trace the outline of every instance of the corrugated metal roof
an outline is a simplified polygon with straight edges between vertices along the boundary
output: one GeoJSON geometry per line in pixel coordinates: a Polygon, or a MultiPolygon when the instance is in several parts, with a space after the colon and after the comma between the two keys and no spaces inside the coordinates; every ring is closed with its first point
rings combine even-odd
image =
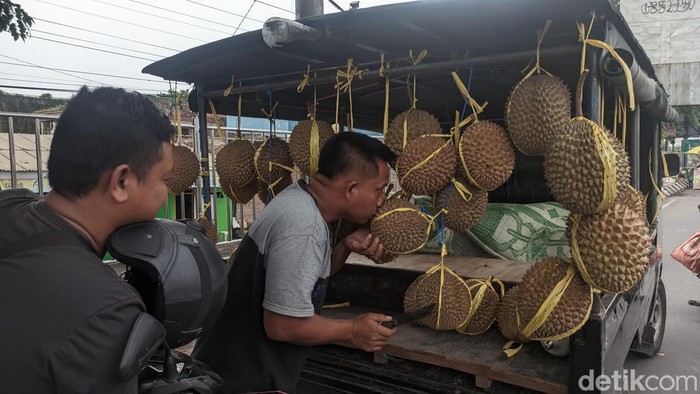
{"type": "MultiPolygon", "coordinates": [[[[36,138],[34,134],[22,134],[16,133],[14,136],[14,148],[16,167],[17,172],[37,172],[36,146],[35,144],[36,138]]],[[[0,171],[10,171],[10,161],[9,134],[5,133],[0,133],[0,171]]],[[[47,163],[49,156],[49,152],[52,139],[52,135],[40,135],[40,141],[41,145],[42,167],[43,172],[47,170],[47,163]]]]}

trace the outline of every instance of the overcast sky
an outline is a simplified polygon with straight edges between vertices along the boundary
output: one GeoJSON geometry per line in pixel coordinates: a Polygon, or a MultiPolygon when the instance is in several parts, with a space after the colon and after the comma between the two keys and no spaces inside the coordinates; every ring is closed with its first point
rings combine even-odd
{"type": "MultiPolygon", "coordinates": [[[[95,86],[110,85],[152,94],[169,90],[168,81],[140,72],[147,64],[190,48],[244,32],[260,29],[264,21],[271,17],[284,17],[294,19],[294,0],[229,0],[225,1],[197,0],[16,0],[35,20],[31,37],[25,41],[14,41],[8,32],[0,33],[0,86],[1,91],[37,96],[48,92],[55,97],[69,97],[73,94],[44,88],[76,90],[82,85],[95,86]],[[36,87],[40,90],[16,89],[7,86],[36,87]]],[[[360,0],[360,8],[402,2],[407,0],[360,0]]],[[[324,13],[338,12],[330,2],[324,2],[324,13]]],[[[351,0],[336,0],[337,4],[347,11],[351,0]]],[[[178,90],[188,87],[178,83],[178,90]]]]}

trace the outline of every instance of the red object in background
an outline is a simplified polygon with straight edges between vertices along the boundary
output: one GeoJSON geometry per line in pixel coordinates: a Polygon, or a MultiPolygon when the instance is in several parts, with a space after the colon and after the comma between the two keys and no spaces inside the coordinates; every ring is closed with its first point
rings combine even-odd
{"type": "Polygon", "coordinates": [[[700,230],[698,230],[685,241],[675,249],[672,251],[671,256],[678,261],[695,274],[700,274],[700,230]]]}

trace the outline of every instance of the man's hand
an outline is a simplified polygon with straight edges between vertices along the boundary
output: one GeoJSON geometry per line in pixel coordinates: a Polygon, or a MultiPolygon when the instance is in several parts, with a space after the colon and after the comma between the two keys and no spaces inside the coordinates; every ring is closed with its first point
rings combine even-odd
{"type": "Polygon", "coordinates": [[[389,338],[395,334],[396,328],[392,329],[382,326],[381,322],[393,320],[390,316],[373,313],[367,313],[356,317],[353,321],[351,344],[357,348],[369,352],[373,352],[380,351],[384,345],[388,342],[389,338]]]}
{"type": "Polygon", "coordinates": [[[351,251],[368,257],[376,261],[380,261],[384,255],[385,251],[378,237],[372,235],[368,228],[361,228],[348,235],[344,240],[345,246],[351,251]]]}

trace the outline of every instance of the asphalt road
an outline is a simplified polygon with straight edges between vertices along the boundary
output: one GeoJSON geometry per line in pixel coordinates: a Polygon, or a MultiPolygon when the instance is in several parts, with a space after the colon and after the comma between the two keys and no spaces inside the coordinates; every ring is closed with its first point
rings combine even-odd
{"type": "MultiPolygon", "coordinates": [[[[659,218],[660,238],[664,256],[662,279],[665,285],[667,296],[667,307],[666,330],[662,346],[658,354],[649,358],[630,352],[625,363],[625,370],[635,371],[636,375],[671,376],[675,379],[664,378],[665,387],[670,388],[678,376],[695,376],[697,383],[697,389],[700,390],[700,307],[687,305],[689,299],[700,300],[700,279],[670,256],[672,250],[700,228],[700,213],[697,208],[700,203],[700,190],[688,190],[666,199],[663,203],[659,218]]],[[[687,390],[684,383],[669,390],[659,390],[655,392],[674,392],[678,393],[697,392],[692,384],[687,390]]]]}

